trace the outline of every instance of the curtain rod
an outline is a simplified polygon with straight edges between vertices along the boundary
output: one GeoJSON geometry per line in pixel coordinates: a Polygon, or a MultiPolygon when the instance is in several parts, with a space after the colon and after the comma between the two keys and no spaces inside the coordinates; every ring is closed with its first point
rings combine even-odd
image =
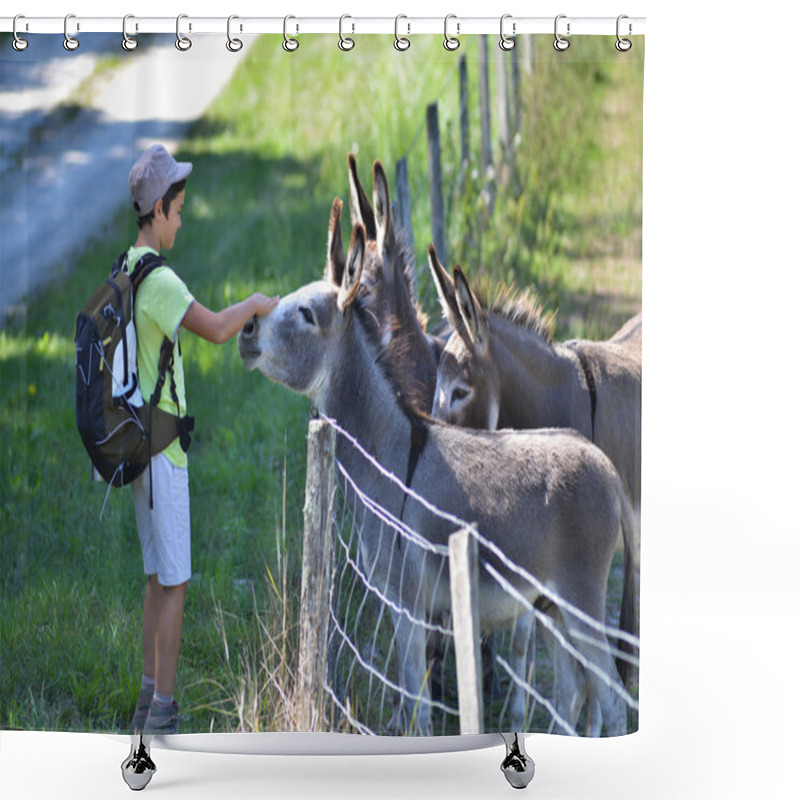
{"type": "MultiPolygon", "coordinates": [[[[460,17],[451,14],[446,17],[363,17],[350,16],[334,17],[289,16],[285,17],[204,17],[181,15],[177,18],[127,15],[125,26],[126,35],[166,33],[176,33],[179,27],[181,35],[214,33],[226,34],[230,31],[236,35],[247,34],[284,33],[289,35],[330,33],[351,34],[365,33],[410,35],[419,34],[438,34],[451,36],[500,33],[501,29],[506,36],[522,34],[553,34],[556,30],[560,36],[585,35],[615,35],[628,36],[645,34],[645,17],[572,17],[566,14],[555,17],[515,17],[507,14],[502,17],[460,17]]],[[[92,17],[69,14],[65,17],[42,17],[18,15],[16,21],[16,34],[67,34],[74,36],[84,33],[123,33],[123,17],[92,17]]],[[[0,32],[14,32],[15,16],[2,16],[0,20],[0,32]]]]}

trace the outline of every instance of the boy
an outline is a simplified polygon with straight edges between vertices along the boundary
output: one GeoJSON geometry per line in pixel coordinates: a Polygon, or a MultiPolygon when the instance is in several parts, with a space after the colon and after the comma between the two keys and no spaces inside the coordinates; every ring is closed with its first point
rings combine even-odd
{"type": "MultiPolygon", "coordinates": [[[[190,550],[190,518],[187,457],[177,437],[167,448],[153,457],[150,469],[133,482],[134,505],[147,582],[142,621],[143,667],[142,685],[132,724],[134,733],[175,733],[179,708],[173,696],[186,592],[191,573],[190,550]],[[151,507],[150,477],[153,484],[151,507]]],[[[160,348],[165,336],[174,342],[174,377],[178,408],[174,400],[168,377],[158,405],[172,414],[186,415],[184,374],[178,334],[181,327],[209,341],[220,344],[232,338],[252,316],[268,314],[279,300],[258,293],[217,313],[202,306],[172,269],[165,265],[154,270],[141,284],[136,294],[134,311],[138,343],[138,366],[142,395],[149,399],[157,379],[160,348]]],[[[180,227],[186,180],[193,169],[191,162],[177,163],[162,144],[155,144],[142,154],[130,171],[129,184],[138,218],[139,233],[135,244],[128,252],[128,265],[131,270],[145,252],[171,250],[180,227]]]]}

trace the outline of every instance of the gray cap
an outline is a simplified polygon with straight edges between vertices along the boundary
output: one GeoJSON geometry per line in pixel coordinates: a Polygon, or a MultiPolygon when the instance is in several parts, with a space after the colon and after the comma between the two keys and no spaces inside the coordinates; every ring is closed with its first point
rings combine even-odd
{"type": "Polygon", "coordinates": [[[163,197],[171,185],[187,178],[192,171],[193,165],[188,162],[177,162],[162,144],[154,144],[140,156],[132,167],[129,177],[130,191],[139,215],[144,216],[153,211],[157,201],[163,197]]]}

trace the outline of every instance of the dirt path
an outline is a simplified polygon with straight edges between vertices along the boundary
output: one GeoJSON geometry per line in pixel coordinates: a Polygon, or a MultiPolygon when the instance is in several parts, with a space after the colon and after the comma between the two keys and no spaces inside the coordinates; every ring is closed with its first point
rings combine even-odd
{"type": "Polygon", "coordinates": [[[154,36],[148,47],[126,54],[119,45],[119,35],[86,36],[80,49],[71,54],[63,49],[61,36],[37,37],[23,54],[9,49],[0,56],[0,267],[0,324],[8,315],[25,313],[25,298],[54,275],[70,256],[101,231],[128,200],[127,173],[136,156],[153,141],[162,141],[172,150],[225,85],[245,55],[228,53],[222,36],[196,37],[190,50],[180,53],[174,46],[174,36],[154,36]]]}

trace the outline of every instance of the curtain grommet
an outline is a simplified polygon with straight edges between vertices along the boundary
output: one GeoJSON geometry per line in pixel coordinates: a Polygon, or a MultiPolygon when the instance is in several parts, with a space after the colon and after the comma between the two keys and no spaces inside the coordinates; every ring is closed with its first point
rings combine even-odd
{"type": "Polygon", "coordinates": [[[291,14],[284,17],[283,28],[283,35],[284,39],[282,45],[283,49],[287,52],[295,52],[299,47],[299,40],[288,35],[288,25],[289,21],[297,18],[291,14]]]}
{"type": "Polygon", "coordinates": [[[504,31],[504,24],[507,19],[512,19],[512,14],[504,14],[500,20],[500,32],[499,47],[505,51],[510,51],[516,46],[516,40],[512,37],[516,32],[516,24],[512,22],[512,36],[507,36],[504,31]]]}
{"type": "Polygon", "coordinates": [[[243,48],[243,43],[241,39],[232,37],[231,32],[231,24],[234,19],[239,19],[238,15],[232,15],[228,17],[227,24],[227,36],[226,47],[228,51],[233,53],[238,52],[243,48]]]}
{"type": "Polygon", "coordinates": [[[135,50],[138,45],[137,39],[128,35],[127,30],[127,23],[129,19],[133,19],[135,18],[133,14],[127,14],[123,17],[122,32],[123,37],[121,43],[123,49],[129,52],[135,50]]]}
{"type": "MultiPolygon", "coordinates": [[[[553,45],[556,50],[560,52],[566,51],[569,48],[570,44],[569,40],[560,36],[558,30],[559,20],[568,18],[563,14],[556,15],[554,26],[554,40],[553,45]]],[[[568,21],[567,26],[567,35],[570,35],[570,24],[568,21]]]]}
{"type": "MultiPolygon", "coordinates": [[[[616,40],[615,47],[620,52],[628,52],[632,47],[632,43],[630,39],[622,38],[620,34],[620,24],[623,19],[629,19],[628,15],[621,15],[617,18],[616,25],[616,40]]],[[[630,36],[631,30],[631,26],[629,22],[628,29],[629,27],[628,33],[630,36]]]]}
{"type": "MultiPolygon", "coordinates": [[[[188,18],[188,14],[179,14],[176,20],[176,38],[175,45],[178,50],[184,52],[188,51],[192,46],[192,40],[188,37],[182,35],[180,29],[181,20],[188,18]]],[[[191,32],[191,23],[189,29],[191,32]]]]}
{"type": "MultiPolygon", "coordinates": [[[[448,24],[451,19],[457,19],[456,14],[449,14],[445,16],[444,25],[444,36],[443,47],[450,52],[457,50],[460,46],[460,41],[457,37],[448,35],[448,24]]],[[[460,33],[460,23],[456,22],[456,33],[460,33]]]]}
{"type": "MultiPolygon", "coordinates": [[[[64,37],[63,48],[71,52],[77,50],[80,45],[79,39],[70,35],[68,30],[69,20],[76,18],[76,14],[66,14],[64,21],[64,37]]],[[[79,31],[79,24],[77,24],[76,30],[79,31]]]]}
{"type": "MultiPolygon", "coordinates": [[[[395,38],[394,45],[395,49],[401,52],[407,51],[411,47],[411,42],[409,38],[399,36],[399,21],[402,19],[407,19],[407,15],[398,15],[395,19],[395,38]]],[[[407,27],[409,28],[408,32],[410,33],[410,25],[407,27]]]]}
{"type": "Polygon", "coordinates": [[[19,36],[17,28],[19,19],[25,19],[25,15],[19,14],[15,16],[14,15],[12,29],[13,35],[12,46],[17,52],[21,52],[28,48],[29,43],[28,40],[20,36],[19,36]]]}
{"type": "Polygon", "coordinates": [[[343,31],[343,24],[345,19],[352,19],[351,15],[345,14],[340,17],[339,24],[339,39],[338,46],[343,51],[351,51],[355,46],[355,42],[353,38],[344,36],[343,31]]]}

